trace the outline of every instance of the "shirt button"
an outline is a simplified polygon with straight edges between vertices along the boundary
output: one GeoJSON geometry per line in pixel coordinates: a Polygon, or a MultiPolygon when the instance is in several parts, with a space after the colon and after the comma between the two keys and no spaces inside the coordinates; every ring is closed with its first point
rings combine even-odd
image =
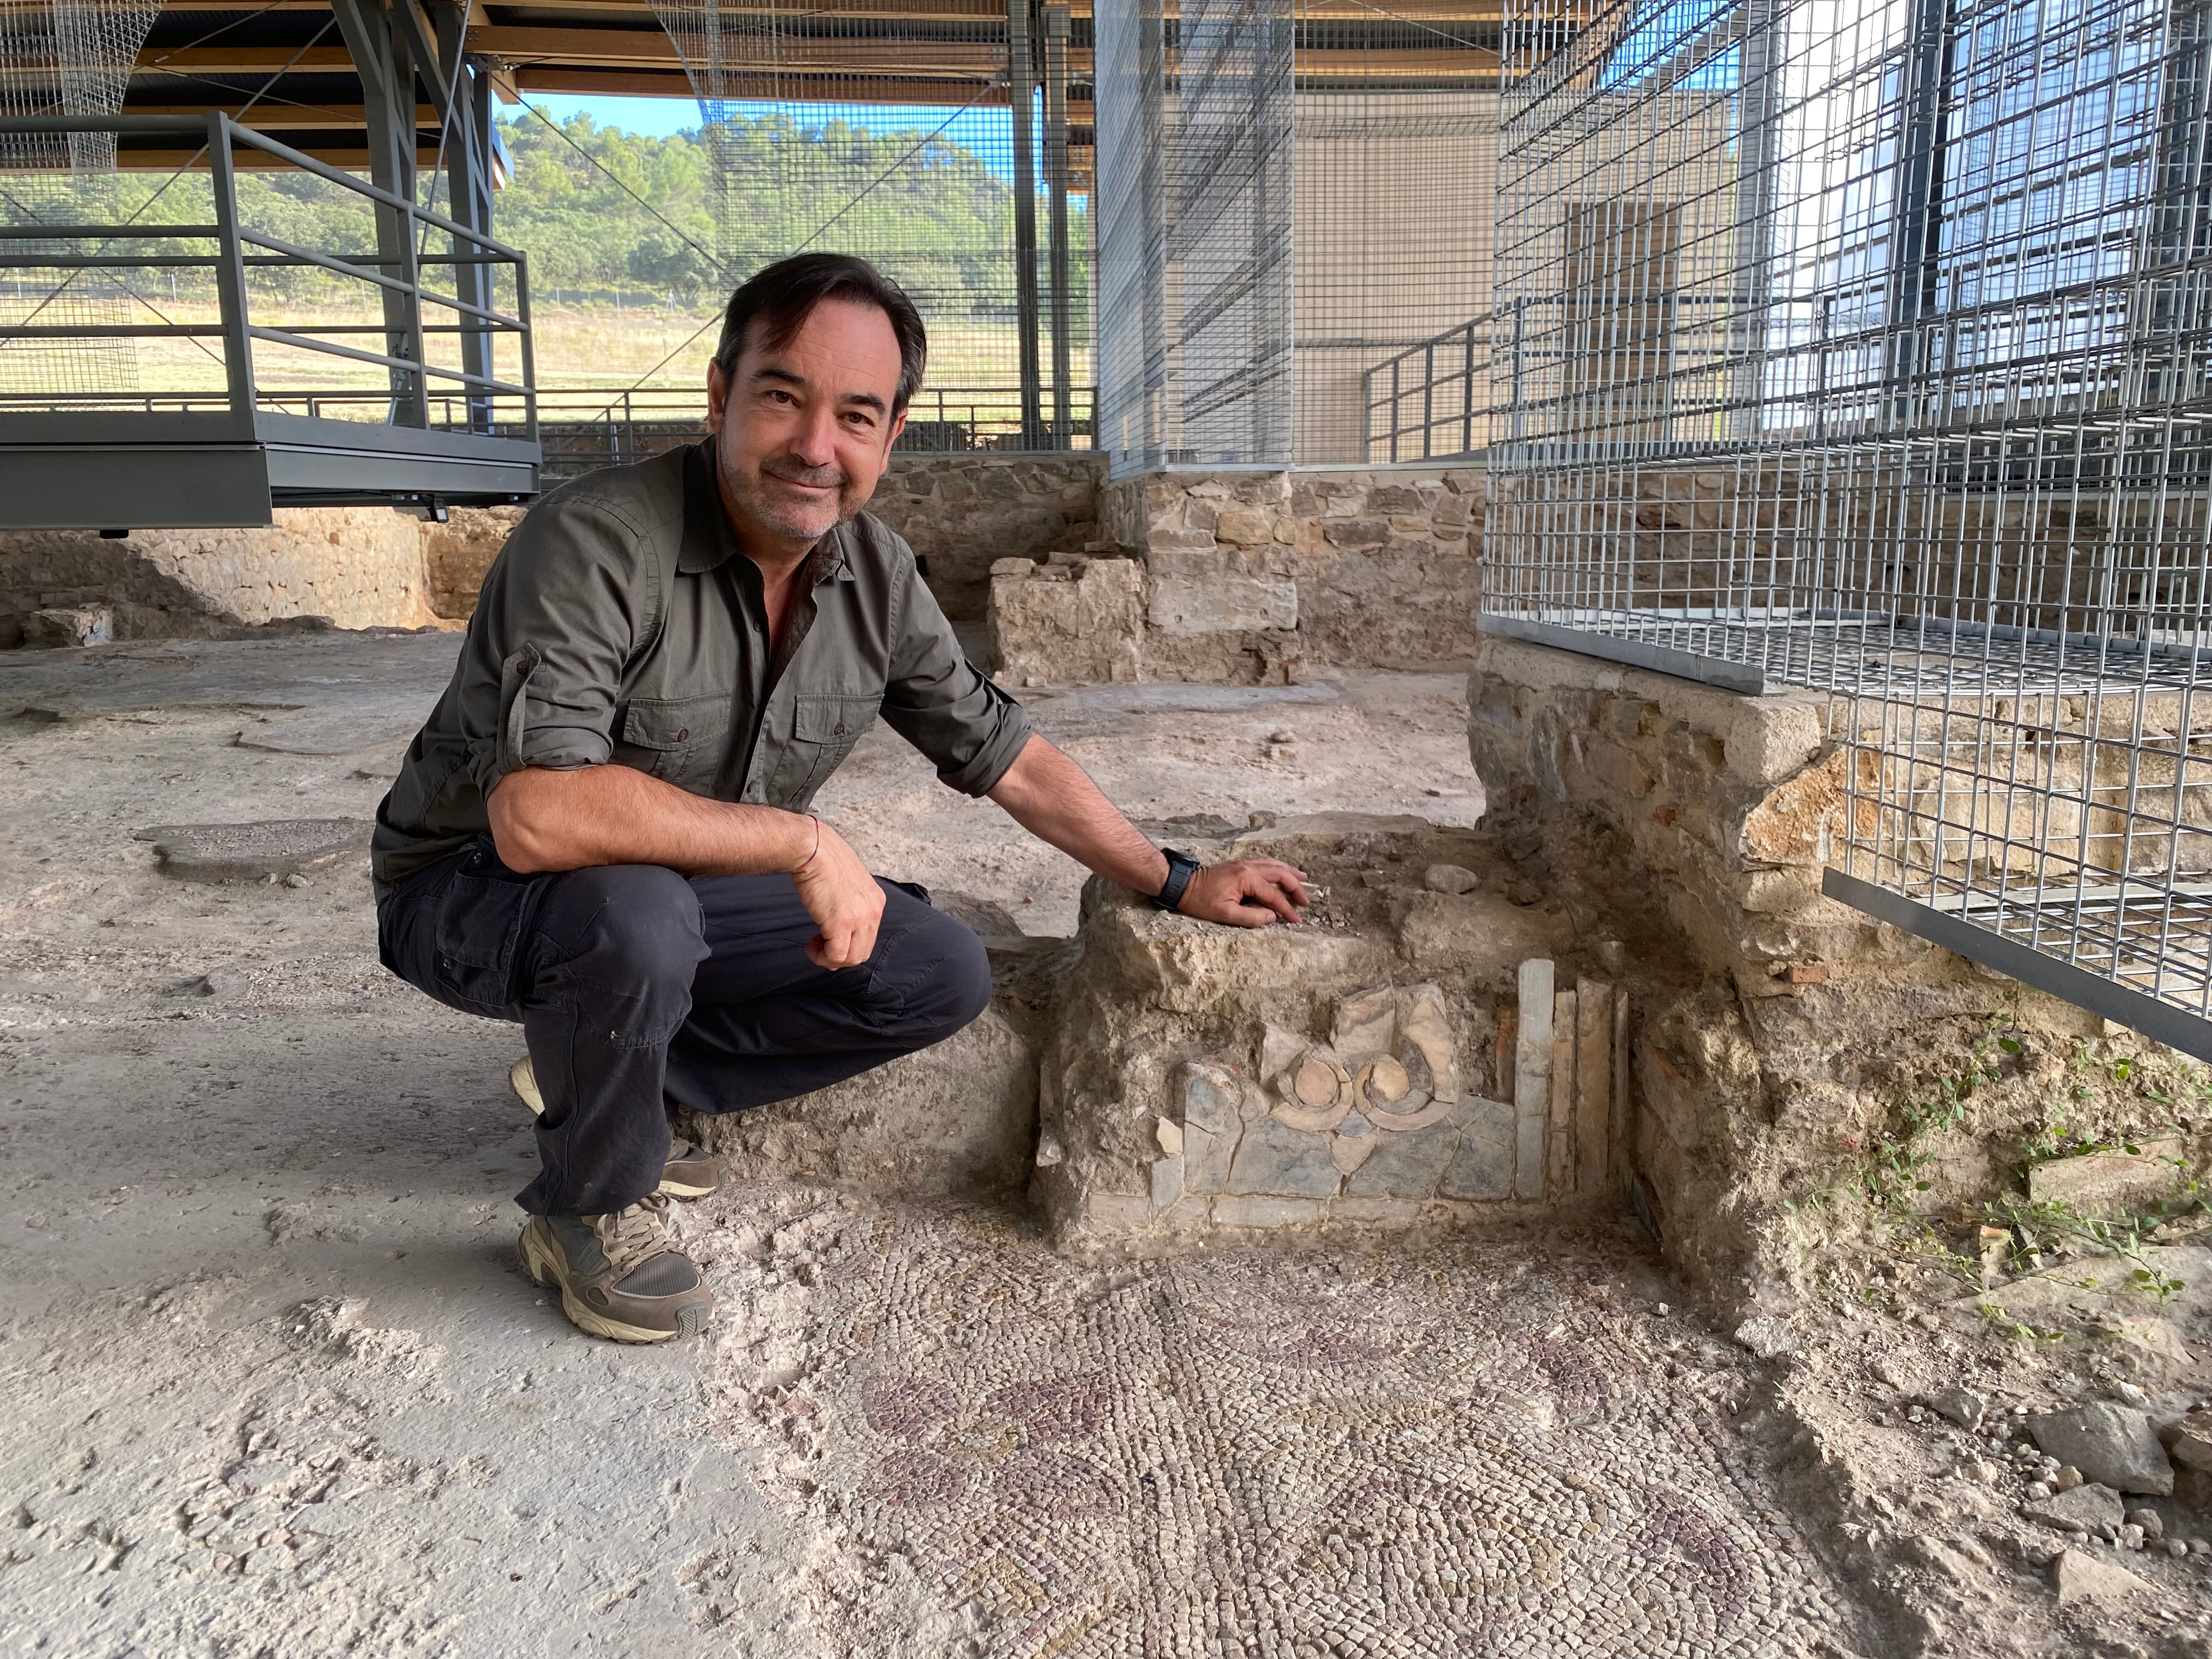
{"type": "Polygon", "coordinates": [[[688,727],[680,729],[677,736],[677,741],[680,743],[688,740],[690,733],[688,727]]]}
{"type": "Polygon", "coordinates": [[[835,726],[833,735],[843,736],[846,732],[846,726],[842,721],[835,726]]]}

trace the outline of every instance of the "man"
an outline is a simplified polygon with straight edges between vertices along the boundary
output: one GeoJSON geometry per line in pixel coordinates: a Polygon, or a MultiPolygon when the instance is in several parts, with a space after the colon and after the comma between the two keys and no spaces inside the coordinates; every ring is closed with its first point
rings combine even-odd
{"type": "Polygon", "coordinates": [[[712,1294],[668,1229],[667,1199],[713,1189],[714,1162],[671,1138],[669,1110],[733,1111],[823,1088],[954,1034],[988,1005],[988,966],[976,938],[911,885],[878,878],[808,804],[878,714],[931,760],[950,787],[994,799],[1027,830],[1104,876],[1192,916],[1247,927],[1297,919],[1307,893],[1299,872],[1266,859],[1206,867],[1154,848],[963,654],[902,540],[864,513],[924,371],[926,331],[907,296],[859,258],[805,254],[764,270],[731,297],[708,380],[708,439],[693,447],[577,480],[545,496],[515,530],[488,575],[453,677],[380,810],[374,848],[381,958],[391,970],[453,1008],[521,1023],[529,1054],[514,1082],[537,1111],[540,1173],[523,1191],[522,1264],[582,1330],[622,1341],[653,1342],[704,1328],[712,1294]]]}

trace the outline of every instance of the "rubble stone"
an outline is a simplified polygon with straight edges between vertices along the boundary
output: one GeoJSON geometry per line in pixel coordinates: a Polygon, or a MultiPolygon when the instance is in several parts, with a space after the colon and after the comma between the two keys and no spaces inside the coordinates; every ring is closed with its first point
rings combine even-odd
{"type": "Polygon", "coordinates": [[[2084,1484],[2026,1504],[2022,1511],[2031,1518],[2045,1522],[2063,1529],[2098,1531],[2121,1524],[2124,1518],[2122,1499],[2118,1491],[2101,1484],[2084,1484]]]}
{"type": "Polygon", "coordinates": [[[1981,1426],[1987,1404],[1980,1395],[1963,1388],[1952,1388],[1942,1391],[1929,1398],[1929,1404],[1933,1410],[1970,1433],[1981,1426]]]}
{"type": "Polygon", "coordinates": [[[2173,1491],[2173,1469],[2145,1413],[2134,1408],[2103,1401],[2032,1418],[2027,1425],[2037,1443],[2045,1453],[2079,1470],[2086,1479],[2124,1492],[2167,1495],[2173,1491]]]}
{"type": "Polygon", "coordinates": [[[2033,1165],[2028,1173],[2028,1196],[2035,1203],[2063,1203],[2084,1214],[2111,1216],[2132,1212],[2177,1192],[2186,1171],[2173,1160],[2182,1158],[2187,1149],[2178,1137],[2131,1143],[2140,1149],[2135,1154],[2118,1150],[2051,1160],[2033,1165]]]}
{"type": "Polygon", "coordinates": [[[2162,1433],[2161,1438],[2172,1462],[2200,1472],[2212,1473],[2212,1410],[2195,1410],[2162,1433]]]}
{"type": "Polygon", "coordinates": [[[1736,1341],[1760,1359],[1772,1359],[1801,1351],[1803,1343],[1784,1321],[1772,1315],[1754,1315],[1739,1325],[1734,1334],[1736,1341]]]}
{"type": "Polygon", "coordinates": [[[2062,1551],[2052,1565],[2052,1583],[2059,1606],[2065,1608],[2092,1603],[2123,1605],[2149,1595],[2149,1585],[2128,1570],[2072,1549],[2062,1551]]]}

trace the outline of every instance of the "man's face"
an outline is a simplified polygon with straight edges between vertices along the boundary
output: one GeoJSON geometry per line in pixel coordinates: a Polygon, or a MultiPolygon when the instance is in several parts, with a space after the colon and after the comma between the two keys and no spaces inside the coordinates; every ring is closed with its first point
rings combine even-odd
{"type": "Polygon", "coordinates": [[[902,366],[898,343],[889,317],[873,306],[831,300],[816,307],[786,347],[765,352],[749,337],[729,376],[710,365],[708,428],[714,436],[725,501],[741,541],[762,538],[804,547],[861,509],[871,497],[905,417],[892,408],[902,366]]]}

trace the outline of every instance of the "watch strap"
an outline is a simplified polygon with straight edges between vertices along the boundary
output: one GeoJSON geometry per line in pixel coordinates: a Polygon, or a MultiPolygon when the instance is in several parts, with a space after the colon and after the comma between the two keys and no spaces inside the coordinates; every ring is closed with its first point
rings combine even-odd
{"type": "Polygon", "coordinates": [[[1173,912],[1177,910],[1192,877],[1202,867],[1199,860],[1178,849],[1162,848],[1162,852],[1169,865],[1169,874],[1160,891],[1151,898],[1151,902],[1162,910],[1173,912]]]}

